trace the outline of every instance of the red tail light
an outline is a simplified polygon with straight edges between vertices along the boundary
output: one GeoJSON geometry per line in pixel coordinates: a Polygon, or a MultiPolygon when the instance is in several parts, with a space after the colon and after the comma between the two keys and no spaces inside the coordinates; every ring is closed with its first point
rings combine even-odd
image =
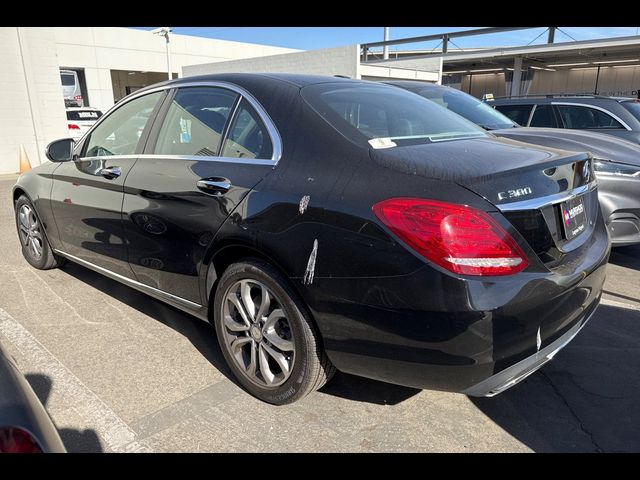
{"type": "Polygon", "coordinates": [[[81,95],[77,95],[73,98],[77,101],[81,101],[82,100],[82,96],[81,95]]]}
{"type": "Polygon", "coordinates": [[[43,453],[37,442],[29,432],[18,427],[0,427],[0,453],[43,453]]]}
{"type": "Polygon", "coordinates": [[[528,266],[527,258],[511,236],[493,219],[485,212],[467,206],[414,198],[394,198],[375,204],[373,210],[376,216],[393,232],[410,247],[425,258],[449,271],[460,274],[482,276],[515,274],[528,266]]]}
{"type": "Polygon", "coordinates": [[[74,124],[70,124],[72,123],[68,124],[68,128],[71,130],[80,130],[80,127],[78,125],[74,124]]]}

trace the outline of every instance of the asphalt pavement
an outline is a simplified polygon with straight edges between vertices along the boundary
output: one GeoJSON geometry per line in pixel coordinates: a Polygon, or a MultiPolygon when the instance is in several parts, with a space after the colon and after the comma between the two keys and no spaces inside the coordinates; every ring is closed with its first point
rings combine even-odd
{"type": "Polygon", "coordinates": [[[69,452],[388,452],[392,451],[433,452],[549,452],[640,451],[640,246],[613,250],[601,306],[589,324],[556,358],[517,386],[494,398],[470,398],[459,394],[415,390],[338,373],[328,386],[294,405],[275,407],[254,399],[231,380],[211,325],[71,262],[57,270],[39,271],[29,266],[20,253],[10,196],[15,177],[0,177],[0,341],[14,357],[52,417],[69,452]]]}

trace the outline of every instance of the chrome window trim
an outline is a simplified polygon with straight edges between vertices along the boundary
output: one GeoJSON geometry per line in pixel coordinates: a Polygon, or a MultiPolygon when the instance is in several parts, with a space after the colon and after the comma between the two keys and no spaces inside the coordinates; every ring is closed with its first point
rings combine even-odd
{"type": "MultiPolygon", "coordinates": [[[[215,87],[228,89],[238,94],[243,98],[247,100],[256,111],[264,124],[270,137],[273,148],[271,159],[242,159],[234,157],[196,157],[203,159],[227,159],[224,161],[233,161],[237,163],[255,163],[256,160],[263,164],[262,161],[275,166],[281,158],[282,152],[282,142],[281,137],[272,119],[253,95],[243,88],[234,84],[223,81],[198,81],[179,83],[171,83],[140,92],[136,92],[122,104],[127,103],[141,96],[158,91],[194,87],[215,87]],[[248,162],[245,160],[253,160],[253,162],[248,162]]],[[[164,158],[171,158],[171,155],[154,154],[154,156],[161,156],[164,158]]],[[[232,115],[227,121],[233,121],[232,115]]],[[[107,115],[106,112],[103,117],[107,115]]]]}
{"type": "Polygon", "coordinates": [[[538,209],[566,201],[593,190],[597,187],[597,181],[593,181],[588,184],[576,188],[569,191],[538,198],[503,204],[495,206],[501,211],[514,211],[538,209]]]}
{"type": "MultiPolygon", "coordinates": [[[[610,111],[602,107],[582,103],[566,102],[551,102],[552,105],[557,105],[576,106],[594,109],[602,112],[608,115],[613,118],[621,124],[627,131],[631,131],[632,129],[628,124],[619,117],[610,111]]],[[[599,128],[590,128],[588,129],[579,129],[582,130],[595,130],[599,128]]]]}
{"type": "Polygon", "coordinates": [[[120,282],[126,285],[147,293],[157,296],[166,300],[175,302],[191,309],[198,309],[203,307],[202,305],[145,284],[119,274],[105,268],[92,263],[60,250],[54,249],[55,253],[69,259],[70,260],[120,282]]]}
{"type": "Polygon", "coordinates": [[[208,156],[186,155],[174,155],[152,154],[141,154],[137,155],[122,155],[87,157],[82,157],[78,159],[81,161],[104,160],[109,159],[115,160],[122,159],[159,159],[199,161],[217,162],[226,163],[246,164],[272,166],[276,165],[273,160],[240,158],[234,157],[208,156]]]}

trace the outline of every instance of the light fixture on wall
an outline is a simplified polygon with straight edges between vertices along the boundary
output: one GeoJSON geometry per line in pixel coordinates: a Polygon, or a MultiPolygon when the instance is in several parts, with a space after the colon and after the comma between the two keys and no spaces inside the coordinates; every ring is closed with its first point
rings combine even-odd
{"type": "Polygon", "coordinates": [[[547,68],[535,66],[531,66],[530,68],[534,70],[550,71],[554,72],[558,70],[551,68],[547,68]]]}
{"type": "Polygon", "coordinates": [[[604,64],[608,64],[627,63],[636,62],[640,61],[639,57],[634,59],[622,60],[614,60],[604,61],[592,62],[597,65],[604,64]]]}
{"type": "Polygon", "coordinates": [[[589,63],[587,62],[578,62],[576,63],[554,64],[547,64],[547,67],[568,67],[585,65],[589,65],[589,63]]]}
{"type": "Polygon", "coordinates": [[[170,53],[170,38],[169,34],[173,31],[171,27],[162,27],[154,29],[151,33],[159,35],[165,37],[166,43],[167,65],[168,79],[171,80],[172,78],[171,66],[170,53]]]}

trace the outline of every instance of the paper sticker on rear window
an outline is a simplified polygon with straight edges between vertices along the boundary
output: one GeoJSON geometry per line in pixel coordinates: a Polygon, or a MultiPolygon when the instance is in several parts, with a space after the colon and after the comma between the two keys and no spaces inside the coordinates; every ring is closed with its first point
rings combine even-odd
{"type": "Polygon", "coordinates": [[[389,138],[374,138],[369,140],[368,141],[368,142],[373,148],[378,149],[388,148],[395,147],[398,145],[389,138]]]}

